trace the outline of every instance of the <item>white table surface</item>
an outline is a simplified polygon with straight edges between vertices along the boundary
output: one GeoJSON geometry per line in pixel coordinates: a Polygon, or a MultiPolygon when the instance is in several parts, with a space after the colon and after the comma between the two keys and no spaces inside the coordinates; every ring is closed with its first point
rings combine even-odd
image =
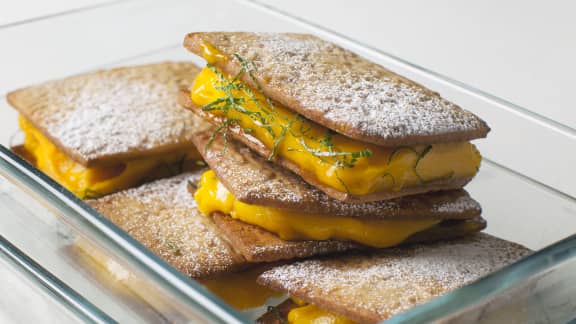
{"type": "MultiPolygon", "coordinates": [[[[258,0],[262,2],[224,0],[211,3],[203,1],[130,1],[82,0],[38,1],[28,0],[23,2],[0,1],[0,96],[12,89],[47,80],[123,62],[135,63],[166,58],[190,59],[190,55],[179,46],[184,33],[195,30],[305,31],[312,25],[320,33],[335,33],[345,42],[349,40],[398,57],[464,83],[524,108],[490,116],[502,130],[505,119],[518,114],[533,124],[511,125],[506,134],[493,132],[502,141],[513,137],[511,133],[531,133],[530,127],[537,125],[550,131],[534,135],[526,145],[546,146],[548,151],[561,150],[562,161],[556,161],[551,155],[545,164],[534,162],[523,162],[503,152],[505,147],[486,145],[487,157],[571,196],[576,196],[575,174],[566,172],[576,161],[576,141],[576,110],[572,99],[573,87],[576,83],[576,36],[575,1],[528,2],[524,1],[498,2],[494,0],[466,3],[454,0],[426,1],[302,1],[258,0]],[[543,140],[561,138],[566,148],[543,140]]],[[[0,304],[0,321],[27,322],[35,318],[60,322],[61,317],[42,311],[51,308],[45,305],[23,317],[4,311],[14,304],[0,304]]],[[[0,137],[4,144],[16,128],[16,113],[4,108],[0,113],[0,137]]],[[[30,291],[30,287],[0,263],[0,286],[22,291],[30,291]]],[[[509,227],[505,219],[496,219],[494,229],[509,227]]],[[[524,161],[532,154],[538,162],[538,147],[521,156],[524,161]]],[[[520,193],[529,199],[546,193],[536,191],[520,193]]],[[[501,175],[498,184],[514,185],[515,178],[503,179],[501,175]]],[[[517,206],[515,212],[524,213],[539,208],[517,206]]],[[[576,210],[564,211],[570,226],[576,226],[568,217],[576,215],[576,210]]],[[[41,305],[43,298],[30,297],[34,304],[41,305]]],[[[489,174],[494,172],[489,164],[483,169],[489,174]]],[[[551,209],[543,206],[542,214],[551,209]]]]}

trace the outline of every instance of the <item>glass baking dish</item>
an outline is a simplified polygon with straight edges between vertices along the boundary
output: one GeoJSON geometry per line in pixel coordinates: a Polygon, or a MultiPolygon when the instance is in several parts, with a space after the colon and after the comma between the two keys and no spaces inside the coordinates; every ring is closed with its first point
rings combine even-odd
{"type": "MultiPolygon", "coordinates": [[[[0,224],[0,255],[15,265],[19,271],[50,293],[55,301],[84,321],[107,322],[181,322],[192,321],[232,323],[250,322],[266,309],[262,308],[240,313],[218,299],[193,280],[185,277],[73,195],[4,147],[0,147],[0,204],[4,211],[0,224]]],[[[392,323],[424,323],[433,320],[459,322],[463,320],[485,322],[516,319],[520,322],[566,322],[576,316],[576,285],[573,280],[576,269],[576,234],[543,249],[533,255],[468,286],[426,303],[389,320],[392,323]]],[[[554,204],[563,203],[566,208],[575,208],[576,201],[545,189],[536,187],[544,197],[538,203],[554,204]]],[[[487,163],[488,174],[479,176],[478,182],[484,182],[483,176],[489,179],[503,170],[487,163]]],[[[504,173],[500,176],[517,177],[518,175],[504,173]]],[[[530,182],[522,182],[524,186],[536,186],[530,182]]],[[[268,302],[277,303],[281,297],[268,302]]]]}
{"type": "MultiPolygon", "coordinates": [[[[522,244],[537,251],[533,255],[472,284],[412,309],[389,320],[390,323],[443,321],[450,322],[472,321],[485,322],[566,322],[576,317],[576,208],[574,177],[571,168],[576,159],[572,151],[558,148],[576,147],[576,133],[523,109],[371,48],[313,26],[299,26],[297,31],[307,31],[341,44],[391,69],[431,88],[446,97],[486,119],[493,129],[488,138],[477,143],[484,156],[483,165],[479,174],[466,188],[483,206],[483,215],[488,221],[488,233],[522,244]]],[[[252,322],[266,307],[241,312],[232,308],[195,281],[181,274],[69,192],[2,146],[0,150],[0,205],[4,213],[0,219],[0,252],[3,262],[34,286],[41,288],[53,305],[58,304],[72,317],[95,322],[187,322],[191,321],[231,323],[252,322]]],[[[167,49],[139,59],[138,63],[153,60],[182,59],[182,52],[167,49]]],[[[268,301],[271,306],[283,298],[268,301]]],[[[0,109],[9,109],[2,101],[0,109]]]]}

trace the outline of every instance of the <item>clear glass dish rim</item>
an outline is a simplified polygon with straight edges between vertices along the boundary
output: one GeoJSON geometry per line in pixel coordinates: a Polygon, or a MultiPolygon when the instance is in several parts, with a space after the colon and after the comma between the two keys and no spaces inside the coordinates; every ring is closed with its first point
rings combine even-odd
{"type": "Polygon", "coordinates": [[[78,318],[90,323],[115,323],[115,321],[104,312],[86,299],[65,283],[44,268],[15,246],[2,235],[0,233],[0,259],[4,260],[21,274],[25,274],[25,277],[50,296],[54,300],[58,302],[66,309],[72,312],[78,318]]]}
{"type": "Polygon", "coordinates": [[[427,323],[441,320],[464,310],[473,308],[492,298],[499,296],[511,288],[517,287],[535,277],[565,263],[576,259],[576,233],[542,249],[472,283],[433,299],[428,302],[418,305],[386,321],[386,323],[427,323]]]}
{"type": "Polygon", "coordinates": [[[87,237],[102,245],[142,272],[157,285],[166,291],[177,301],[190,310],[199,312],[213,323],[244,323],[249,321],[246,317],[206,290],[192,279],[179,272],[159,257],[154,254],[140,243],[73,194],[40,171],[19,157],[4,145],[0,145],[0,173],[16,184],[23,186],[27,191],[39,196],[61,213],[67,222],[87,237]]]}

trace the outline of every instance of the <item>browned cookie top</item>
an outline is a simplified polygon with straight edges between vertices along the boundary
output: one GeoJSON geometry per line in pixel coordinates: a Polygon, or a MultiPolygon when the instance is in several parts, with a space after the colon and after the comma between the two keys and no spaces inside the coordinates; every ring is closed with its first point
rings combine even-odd
{"type": "MultiPolygon", "coordinates": [[[[221,213],[217,212],[212,214],[215,223],[221,232],[238,252],[251,262],[269,262],[281,260],[288,260],[344,252],[352,250],[374,250],[372,247],[349,241],[329,240],[303,240],[287,241],[280,238],[275,234],[254,225],[248,224],[221,213]]],[[[464,220],[455,220],[442,222],[430,228],[412,235],[402,244],[409,244],[421,242],[432,242],[451,239],[471,235],[485,228],[486,224],[485,220],[479,217],[474,219],[464,220]]]]}
{"type": "Polygon", "coordinates": [[[335,312],[361,322],[376,322],[391,317],[412,307],[467,284],[484,276],[531,253],[527,248],[486,234],[479,234],[459,240],[423,245],[416,245],[383,250],[370,254],[360,254],[306,261],[280,266],[266,272],[259,277],[258,282],[314,304],[324,309],[335,312]]]}
{"type": "MultiPolygon", "coordinates": [[[[311,35],[284,33],[202,32],[188,34],[183,44],[191,51],[202,56],[202,44],[207,41],[229,58],[224,62],[215,62],[216,66],[231,74],[237,74],[242,67],[237,56],[247,62],[253,62],[255,67],[251,72],[266,95],[289,108],[326,127],[352,138],[385,146],[394,146],[406,144],[426,144],[469,140],[486,136],[489,130],[486,123],[473,114],[442,98],[436,93],[414,82],[396,74],[341,47],[311,35]]],[[[254,87],[258,87],[246,73],[241,80],[254,87]]]]}
{"type": "Polygon", "coordinates": [[[189,182],[199,180],[199,174],[186,173],[179,176],[156,181],[137,188],[127,190],[86,202],[156,254],[164,259],[173,266],[187,275],[196,278],[203,278],[236,270],[245,266],[246,260],[231,247],[221,235],[210,219],[202,214],[197,210],[195,201],[189,191],[189,182]]]}
{"type": "Polygon", "coordinates": [[[371,249],[367,247],[352,242],[331,240],[308,240],[288,241],[280,239],[278,236],[259,227],[236,220],[227,215],[215,212],[212,216],[216,225],[221,232],[234,247],[236,251],[243,255],[249,262],[270,262],[282,260],[288,260],[335,253],[347,251],[354,249],[371,249]]]}
{"type": "Polygon", "coordinates": [[[177,102],[177,94],[179,87],[190,86],[199,70],[194,64],[182,62],[166,62],[160,63],[98,71],[49,82],[14,91],[8,94],[8,101],[29,121],[71,158],[84,165],[91,165],[99,162],[149,156],[159,153],[192,147],[191,132],[204,123],[190,112],[181,108],[177,102]]]}

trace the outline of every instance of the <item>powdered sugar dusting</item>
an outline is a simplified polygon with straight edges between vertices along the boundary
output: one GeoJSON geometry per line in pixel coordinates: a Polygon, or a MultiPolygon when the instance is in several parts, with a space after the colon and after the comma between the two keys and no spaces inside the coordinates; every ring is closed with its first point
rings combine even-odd
{"type": "Polygon", "coordinates": [[[20,95],[30,96],[26,100],[27,104],[19,108],[25,116],[50,137],[59,142],[65,149],[78,156],[82,162],[105,156],[129,152],[138,155],[154,149],[170,146],[190,146],[190,134],[199,125],[192,113],[180,107],[177,102],[177,92],[180,86],[189,87],[199,70],[191,63],[163,63],[100,71],[42,84],[22,90],[20,95]]]}
{"type": "Polygon", "coordinates": [[[140,203],[146,205],[153,205],[170,206],[176,208],[182,208],[191,209],[196,208],[197,205],[189,188],[190,183],[194,184],[198,182],[200,176],[198,172],[186,173],[173,177],[159,180],[143,185],[139,187],[123,191],[113,195],[110,199],[105,197],[98,200],[98,201],[107,199],[114,200],[120,197],[127,197],[140,203]]]}
{"type": "Polygon", "coordinates": [[[444,201],[440,203],[431,205],[431,210],[435,212],[442,213],[458,214],[466,212],[470,210],[476,209],[480,213],[480,205],[475,201],[468,196],[458,196],[454,199],[449,201],[444,201]]]}
{"type": "Polygon", "coordinates": [[[202,215],[196,208],[196,204],[189,190],[189,181],[196,183],[199,178],[199,173],[187,173],[175,177],[155,181],[137,188],[127,190],[87,202],[116,224],[179,270],[195,278],[204,277],[218,273],[227,272],[244,264],[245,260],[235,253],[220,235],[215,227],[208,218],[202,215]]]}
{"type": "MultiPolygon", "coordinates": [[[[343,48],[310,35],[267,33],[202,33],[199,37],[208,41],[227,54],[237,53],[245,59],[254,62],[257,67],[255,74],[269,96],[290,108],[319,123],[345,135],[383,145],[403,143],[427,143],[470,139],[485,136],[488,130],[484,122],[474,115],[447,101],[431,91],[343,48]]],[[[250,79],[245,76],[244,81],[250,83],[250,79]]]]}
{"type": "Polygon", "coordinates": [[[524,256],[528,255],[531,251],[519,245],[484,234],[478,234],[471,237],[455,241],[388,249],[368,255],[352,255],[331,259],[311,260],[278,267],[264,273],[259,280],[312,303],[318,303],[334,310],[356,315],[358,320],[383,320],[421,303],[472,282],[524,256]]]}

